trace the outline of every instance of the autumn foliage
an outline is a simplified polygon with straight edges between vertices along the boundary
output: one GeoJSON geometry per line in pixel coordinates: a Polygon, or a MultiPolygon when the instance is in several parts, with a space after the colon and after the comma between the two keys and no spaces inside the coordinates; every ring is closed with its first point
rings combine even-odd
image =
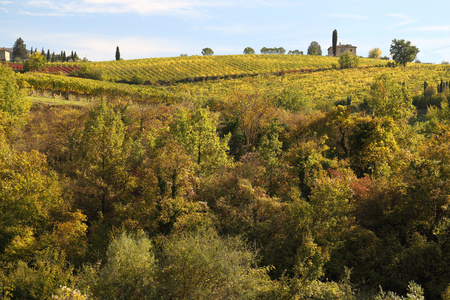
{"type": "MultiPolygon", "coordinates": [[[[0,297],[6,299],[111,299],[424,299],[448,299],[450,279],[450,176],[450,117],[447,91],[441,90],[439,105],[419,112],[413,104],[413,97],[424,97],[422,77],[449,74],[440,66],[421,70],[408,67],[399,69],[397,74],[384,67],[324,70],[311,73],[276,74],[173,83],[169,86],[129,84],[40,73],[16,75],[10,67],[0,67],[0,297]],[[32,89],[46,95],[68,92],[72,100],[89,101],[87,106],[32,104],[25,97],[32,89]],[[347,83],[336,82],[336,75],[347,83]]],[[[105,78],[126,78],[126,61],[117,61],[107,67],[105,78]]],[[[207,77],[221,59],[197,57],[200,64],[211,62],[211,71],[205,70],[207,77]]],[[[266,58],[246,54],[248,61],[255,64],[266,58]]]]}

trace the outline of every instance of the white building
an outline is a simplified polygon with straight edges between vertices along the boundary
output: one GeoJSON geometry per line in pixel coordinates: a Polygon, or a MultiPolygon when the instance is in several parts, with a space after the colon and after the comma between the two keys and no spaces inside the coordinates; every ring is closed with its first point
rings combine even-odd
{"type": "Polygon", "coordinates": [[[7,61],[7,62],[11,61],[11,52],[8,50],[4,48],[0,48],[0,61],[7,61]]]}

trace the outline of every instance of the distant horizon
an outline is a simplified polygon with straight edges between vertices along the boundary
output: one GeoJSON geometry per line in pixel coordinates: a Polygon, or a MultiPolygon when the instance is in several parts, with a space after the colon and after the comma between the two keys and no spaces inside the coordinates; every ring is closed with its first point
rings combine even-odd
{"type": "Polygon", "coordinates": [[[164,0],[130,0],[122,3],[115,0],[83,0],[79,1],[63,0],[0,0],[0,47],[12,48],[16,39],[21,37],[29,48],[54,52],[66,51],[76,51],[80,59],[85,57],[90,61],[114,61],[116,47],[120,47],[121,57],[126,60],[165,57],[176,57],[182,54],[200,55],[203,48],[209,47],[218,55],[239,55],[247,47],[252,47],[258,55],[262,47],[282,47],[287,50],[298,50],[306,53],[310,43],[315,40],[320,44],[324,56],[331,43],[333,30],[337,29],[339,42],[356,46],[358,56],[367,57],[370,49],[380,48],[383,56],[390,57],[389,48],[393,39],[407,39],[420,50],[417,59],[424,63],[440,63],[450,60],[450,22],[447,16],[448,4],[445,0],[429,0],[425,9],[423,3],[416,0],[404,1],[367,0],[363,2],[355,0],[333,1],[325,0],[312,3],[306,1],[284,0],[273,2],[262,0],[250,0],[245,2],[234,0],[164,0]]]}

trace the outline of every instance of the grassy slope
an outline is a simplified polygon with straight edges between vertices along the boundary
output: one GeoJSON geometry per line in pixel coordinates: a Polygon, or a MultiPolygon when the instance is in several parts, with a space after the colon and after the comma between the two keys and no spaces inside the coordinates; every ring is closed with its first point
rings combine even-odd
{"type": "Polygon", "coordinates": [[[59,105],[80,106],[85,106],[89,105],[90,102],[84,101],[79,101],[65,100],[58,98],[54,98],[38,96],[28,96],[25,98],[35,104],[55,105],[59,106],[59,105]]]}

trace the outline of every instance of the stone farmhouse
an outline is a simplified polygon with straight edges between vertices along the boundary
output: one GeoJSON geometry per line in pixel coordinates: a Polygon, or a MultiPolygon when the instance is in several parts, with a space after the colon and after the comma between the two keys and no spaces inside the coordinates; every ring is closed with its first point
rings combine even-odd
{"type": "MultiPolygon", "coordinates": [[[[346,44],[344,45],[340,43],[336,47],[336,56],[340,56],[342,54],[346,51],[353,55],[356,55],[356,49],[357,47],[350,44],[346,44]]],[[[328,49],[328,56],[333,56],[333,48],[331,45],[328,49]]]]}
{"type": "Polygon", "coordinates": [[[0,61],[7,61],[7,62],[11,61],[11,53],[8,49],[2,48],[0,48],[0,61]]]}

